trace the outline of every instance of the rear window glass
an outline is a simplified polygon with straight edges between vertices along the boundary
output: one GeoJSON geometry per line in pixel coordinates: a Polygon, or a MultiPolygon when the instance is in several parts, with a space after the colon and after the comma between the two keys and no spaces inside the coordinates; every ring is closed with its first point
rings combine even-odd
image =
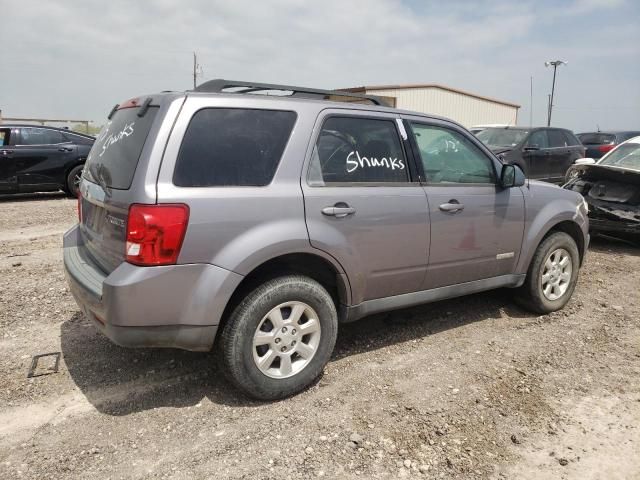
{"type": "Polygon", "coordinates": [[[510,147],[515,146],[522,142],[529,132],[528,130],[523,130],[504,128],[488,128],[477,133],[477,137],[484,143],[489,146],[510,147]]]}
{"type": "Polygon", "coordinates": [[[128,108],[117,110],[98,135],[88,156],[83,175],[88,180],[106,187],[117,189],[129,189],[145,142],[157,113],[159,107],[150,107],[142,117],[138,117],[139,108],[128,108]]]}
{"type": "Polygon", "coordinates": [[[578,137],[583,145],[594,145],[613,144],[615,141],[615,135],[610,134],[594,133],[587,133],[583,134],[579,134],[578,137]]]}
{"type": "Polygon", "coordinates": [[[241,109],[209,108],[197,111],[191,120],[184,137],[178,156],[172,182],[177,186],[190,187],[235,186],[264,186],[271,182],[287,143],[296,119],[296,113],[288,111],[241,109]]]}

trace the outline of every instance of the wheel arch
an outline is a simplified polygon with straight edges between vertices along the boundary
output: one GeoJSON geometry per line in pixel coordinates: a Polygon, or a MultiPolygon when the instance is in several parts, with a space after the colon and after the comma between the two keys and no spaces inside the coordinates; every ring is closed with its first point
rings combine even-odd
{"type": "Polygon", "coordinates": [[[586,248],[587,246],[581,228],[576,222],[569,220],[564,220],[551,227],[543,237],[541,241],[542,241],[554,232],[563,232],[569,235],[576,243],[580,256],[580,265],[582,265],[586,252],[586,248]]]}
{"type": "Polygon", "coordinates": [[[234,309],[250,291],[266,281],[283,275],[298,274],[307,276],[317,281],[327,290],[334,300],[340,321],[346,312],[346,306],[350,304],[351,298],[350,282],[338,264],[319,254],[307,252],[293,252],[276,256],[254,267],[243,279],[231,295],[221,317],[218,331],[221,331],[224,324],[234,309]]]}
{"type": "Polygon", "coordinates": [[[538,234],[531,240],[525,240],[525,245],[527,245],[527,255],[520,259],[517,271],[524,273],[528,272],[529,267],[537,249],[542,242],[550,235],[556,232],[563,232],[568,234],[575,241],[579,251],[581,266],[586,255],[586,250],[587,246],[582,227],[573,218],[559,218],[550,222],[543,228],[538,230],[538,234]]]}

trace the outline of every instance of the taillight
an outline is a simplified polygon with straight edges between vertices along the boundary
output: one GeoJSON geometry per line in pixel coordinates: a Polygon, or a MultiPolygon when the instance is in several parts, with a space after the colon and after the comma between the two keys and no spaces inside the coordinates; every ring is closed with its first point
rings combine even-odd
{"type": "Polygon", "coordinates": [[[136,265],[146,266],[175,264],[187,229],[189,214],[189,206],[182,204],[166,204],[154,205],[134,204],[130,206],[127,223],[126,252],[126,261],[136,265]]]}
{"type": "Polygon", "coordinates": [[[615,148],[615,145],[614,145],[608,144],[610,145],[602,145],[598,146],[598,151],[602,153],[606,153],[610,151],[615,148]]]}

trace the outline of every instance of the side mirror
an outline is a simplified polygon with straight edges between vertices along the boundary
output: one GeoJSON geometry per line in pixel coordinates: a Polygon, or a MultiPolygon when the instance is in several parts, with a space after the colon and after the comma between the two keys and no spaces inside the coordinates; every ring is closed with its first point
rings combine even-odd
{"type": "Polygon", "coordinates": [[[535,151],[540,150],[540,148],[538,144],[530,144],[524,147],[524,151],[535,151]]]}
{"type": "Polygon", "coordinates": [[[577,159],[574,163],[574,165],[592,165],[596,163],[596,160],[592,158],[580,158],[582,159],[577,159]]]}
{"type": "Polygon", "coordinates": [[[525,185],[525,177],[524,173],[519,166],[510,164],[506,164],[502,166],[500,177],[500,183],[501,187],[505,188],[509,188],[521,186],[525,185]]]}

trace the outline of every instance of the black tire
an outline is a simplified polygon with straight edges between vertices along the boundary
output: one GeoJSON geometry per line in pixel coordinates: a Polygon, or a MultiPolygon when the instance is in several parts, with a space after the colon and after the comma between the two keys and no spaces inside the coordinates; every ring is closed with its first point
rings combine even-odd
{"type": "Polygon", "coordinates": [[[290,275],[269,280],[249,293],[233,311],[223,329],[219,345],[221,349],[223,368],[230,381],[251,397],[262,400],[273,400],[285,398],[301,391],[313,383],[321,374],[333,351],[337,334],[337,313],[333,299],[324,287],[314,280],[301,275],[290,275]],[[272,378],[260,370],[254,360],[254,351],[253,338],[259,326],[267,314],[277,307],[288,302],[301,302],[312,308],[317,314],[320,327],[320,336],[315,352],[306,365],[298,372],[287,378],[272,378]]]}
{"type": "Polygon", "coordinates": [[[546,314],[563,308],[571,297],[576,286],[580,263],[579,251],[576,243],[571,236],[563,232],[554,232],[543,239],[536,251],[530,265],[525,282],[516,292],[516,301],[525,308],[540,314],[546,314]],[[545,270],[545,263],[550,255],[561,248],[569,254],[572,269],[566,290],[558,299],[551,300],[545,296],[542,285],[542,276],[545,270]]]}
{"type": "Polygon", "coordinates": [[[68,196],[72,197],[77,198],[78,194],[79,182],[75,181],[80,178],[84,165],[77,165],[71,169],[67,176],[65,192],[68,196]]]}

